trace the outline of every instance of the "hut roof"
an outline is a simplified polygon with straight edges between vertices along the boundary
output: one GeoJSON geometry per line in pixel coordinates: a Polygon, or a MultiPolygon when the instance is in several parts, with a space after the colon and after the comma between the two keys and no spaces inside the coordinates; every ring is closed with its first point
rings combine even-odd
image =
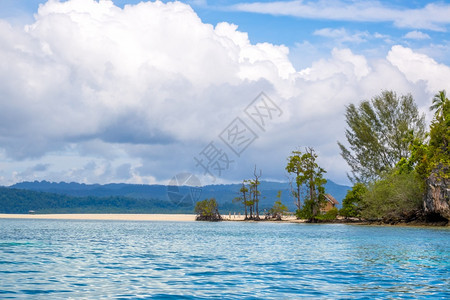
{"type": "Polygon", "coordinates": [[[335,205],[339,204],[339,203],[333,196],[329,194],[325,194],[325,196],[326,200],[330,202],[335,205]]]}

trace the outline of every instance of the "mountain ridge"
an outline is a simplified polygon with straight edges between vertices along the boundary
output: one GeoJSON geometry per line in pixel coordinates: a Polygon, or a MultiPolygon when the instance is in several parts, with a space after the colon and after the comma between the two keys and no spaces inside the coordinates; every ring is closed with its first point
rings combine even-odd
{"type": "MultiPolygon", "coordinates": [[[[241,205],[237,203],[233,203],[233,200],[238,194],[241,184],[236,183],[207,185],[200,187],[178,186],[138,184],[117,183],[101,184],[88,184],[72,182],[51,182],[45,181],[22,182],[12,185],[6,188],[48,193],[74,197],[95,197],[99,198],[112,197],[121,197],[135,199],[145,199],[155,201],[160,201],[167,204],[171,202],[176,206],[181,206],[186,208],[194,205],[196,201],[214,197],[218,202],[220,208],[232,210],[241,210],[241,205]],[[173,192],[169,194],[169,186],[173,192]],[[193,191],[197,192],[194,197],[193,191]]],[[[261,181],[259,188],[261,195],[260,206],[261,210],[268,209],[272,206],[276,198],[278,191],[282,190],[282,200],[288,207],[291,211],[295,211],[295,205],[290,192],[290,186],[288,182],[261,181]]],[[[334,196],[338,201],[340,206],[349,186],[336,184],[331,180],[329,180],[325,186],[326,192],[334,196]]]]}

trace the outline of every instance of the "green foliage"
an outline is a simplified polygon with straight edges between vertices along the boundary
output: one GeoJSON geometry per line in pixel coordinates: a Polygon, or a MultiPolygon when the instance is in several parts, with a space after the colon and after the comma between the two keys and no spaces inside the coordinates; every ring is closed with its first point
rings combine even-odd
{"type": "Polygon", "coordinates": [[[278,200],[276,200],[273,206],[269,211],[270,214],[275,218],[281,219],[281,217],[284,213],[288,211],[288,209],[286,205],[282,204],[281,199],[281,191],[278,191],[278,192],[277,196],[278,200]]]}
{"type": "Polygon", "coordinates": [[[430,111],[435,111],[435,117],[439,118],[444,116],[446,112],[445,111],[446,109],[450,109],[448,107],[448,99],[446,96],[446,92],[447,91],[443,90],[435,94],[432,101],[432,105],[430,107],[430,111]]]}
{"type": "Polygon", "coordinates": [[[288,159],[288,163],[285,169],[290,173],[295,174],[295,179],[297,190],[292,193],[297,199],[297,206],[298,208],[297,213],[303,217],[308,216],[307,219],[314,218],[320,212],[320,207],[325,200],[324,193],[325,195],[325,190],[324,186],[327,181],[323,178],[323,174],[327,172],[316,163],[317,157],[318,157],[313,148],[307,148],[305,152],[297,151],[293,151],[291,156],[288,159]],[[301,207],[300,196],[300,188],[302,185],[306,185],[308,194],[304,202],[304,208],[301,207]]]}
{"type": "Polygon", "coordinates": [[[346,121],[349,128],[346,131],[346,138],[350,148],[345,147],[342,143],[338,142],[343,157],[351,168],[351,174],[349,178],[354,182],[362,182],[367,183],[379,178],[383,172],[389,172],[403,158],[409,157],[410,153],[409,145],[411,140],[423,141],[425,136],[425,127],[424,116],[419,114],[418,109],[411,95],[397,97],[393,91],[383,91],[380,95],[375,97],[370,101],[363,101],[357,106],[351,104],[346,109],[346,121]]]}
{"type": "Polygon", "coordinates": [[[200,201],[197,202],[195,208],[195,213],[202,216],[209,217],[213,216],[215,213],[217,209],[217,203],[215,199],[211,198],[212,199],[207,199],[200,201]]]}
{"type": "MultiPolygon", "coordinates": [[[[430,127],[430,137],[428,149],[429,163],[428,169],[429,173],[439,165],[450,166],[450,151],[449,147],[450,133],[450,101],[446,96],[445,89],[436,95],[435,98],[439,95],[440,102],[436,103],[433,100],[433,104],[430,108],[436,107],[434,118],[430,127]]],[[[442,177],[449,178],[449,174],[442,174],[442,177]]]]}
{"type": "Polygon", "coordinates": [[[339,210],[335,207],[331,209],[324,214],[316,216],[316,217],[318,220],[329,221],[335,220],[337,216],[339,211],[337,211],[339,210]]]}
{"type": "Polygon", "coordinates": [[[361,216],[366,219],[372,220],[399,216],[419,209],[421,208],[423,192],[423,186],[420,179],[415,172],[405,173],[400,173],[395,170],[393,172],[387,173],[379,180],[369,184],[367,191],[363,195],[361,216]]]}
{"type": "MultiPolygon", "coordinates": [[[[251,212],[254,212],[256,218],[259,218],[259,215],[258,206],[261,193],[258,189],[259,184],[260,186],[260,182],[257,177],[255,180],[248,180],[248,181],[250,188],[250,198],[248,202],[248,204],[253,207],[252,208],[251,212]]],[[[251,213],[251,218],[253,217],[251,213]]]]}
{"type": "Polygon", "coordinates": [[[343,201],[343,206],[339,213],[341,216],[348,217],[360,217],[362,206],[363,197],[367,190],[366,186],[361,183],[356,183],[352,188],[352,189],[348,191],[346,196],[343,201]]]}
{"type": "Polygon", "coordinates": [[[281,200],[277,200],[276,202],[275,200],[274,206],[270,209],[269,213],[273,216],[275,217],[280,216],[287,212],[288,210],[287,206],[283,204],[282,204],[281,200]]]}
{"type": "Polygon", "coordinates": [[[313,209],[315,205],[313,200],[308,199],[306,200],[305,200],[304,204],[301,209],[297,209],[296,214],[297,219],[300,219],[309,220],[313,219],[315,215],[314,215],[313,211],[315,211],[313,209]]]}
{"type": "Polygon", "coordinates": [[[291,188],[291,192],[293,196],[296,200],[296,203],[297,209],[301,209],[301,188],[302,184],[303,184],[301,175],[303,172],[303,166],[302,155],[303,155],[301,151],[292,151],[292,155],[288,157],[288,162],[286,168],[285,166],[286,171],[290,174],[294,174],[295,188],[291,188]]]}
{"type": "MultiPolygon", "coordinates": [[[[450,166],[450,151],[449,147],[450,131],[450,102],[446,95],[445,90],[444,90],[437,93],[433,99],[433,105],[429,108],[436,111],[430,127],[429,139],[427,143],[415,139],[411,145],[411,156],[408,161],[409,164],[413,165],[415,170],[421,179],[424,181],[429,177],[432,171],[440,165],[440,169],[445,169],[441,167],[450,166]]],[[[443,173],[439,175],[443,178],[448,178],[449,174],[443,173]]]]}
{"type": "Polygon", "coordinates": [[[245,180],[243,180],[242,185],[239,191],[239,196],[234,198],[233,201],[234,202],[240,202],[244,205],[245,215],[246,220],[247,218],[247,207],[253,204],[247,199],[249,199],[249,195],[248,193],[249,191],[246,185],[247,181],[245,180]]]}
{"type": "MultiPolygon", "coordinates": [[[[381,114],[375,101],[362,103],[358,111],[354,106],[347,108],[347,120],[352,131],[347,130],[347,138],[357,156],[353,156],[340,144],[343,155],[349,163],[355,178],[362,178],[370,182],[367,189],[362,185],[353,187],[344,200],[340,214],[347,217],[354,216],[369,219],[397,219],[414,213],[414,211],[422,209],[422,201],[426,180],[433,171],[445,170],[449,163],[450,152],[448,146],[450,123],[450,103],[444,91],[440,91],[433,99],[433,105],[429,108],[435,111],[427,141],[423,136],[423,117],[419,118],[416,107],[409,96],[398,101],[401,109],[397,112],[400,116],[387,112],[381,114]],[[362,137],[371,138],[360,133],[373,135],[373,144],[367,143],[362,137]],[[390,122],[380,123],[384,118],[390,122]],[[408,151],[404,151],[407,144],[408,151]]],[[[389,95],[386,91],[383,95],[387,102],[394,102],[395,94],[389,95]]],[[[442,171],[439,176],[448,178],[449,174],[442,171]]]]}
{"type": "Polygon", "coordinates": [[[258,187],[261,183],[259,179],[261,176],[261,170],[258,176],[256,172],[256,165],[254,173],[255,179],[243,180],[242,185],[240,189],[240,195],[232,200],[235,202],[241,202],[244,204],[245,214],[245,219],[254,219],[259,220],[259,207],[258,207],[260,199],[261,193],[258,189],[258,187]],[[249,216],[248,212],[249,210],[249,216]]]}
{"type": "Polygon", "coordinates": [[[246,194],[247,193],[245,197],[245,205],[248,207],[253,207],[254,203],[254,199],[253,194],[254,192],[252,188],[253,185],[251,180],[244,180],[243,183],[243,185],[240,190],[242,194],[244,190],[246,194]],[[249,186],[249,188],[246,187],[247,183],[249,186]]]}
{"type": "Polygon", "coordinates": [[[92,196],[78,197],[42,192],[0,187],[0,213],[18,213],[22,214],[32,210],[38,213],[187,213],[192,212],[192,208],[185,208],[175,207],[172,202],[164,201],[157,199],[149,199],[135,198],[120,196],[112,196],[102,197],[92,196]]]}
{"type": "Polygon", "coordinates": [[[221,219],[221,217],[218,210],[218,206],[215,198],[209,198],[211,199],[207,199],[200,201],[197,202],[195,208],[195,212],[197,215],[197,220],[208,220],[212,221],[221,219]]]}

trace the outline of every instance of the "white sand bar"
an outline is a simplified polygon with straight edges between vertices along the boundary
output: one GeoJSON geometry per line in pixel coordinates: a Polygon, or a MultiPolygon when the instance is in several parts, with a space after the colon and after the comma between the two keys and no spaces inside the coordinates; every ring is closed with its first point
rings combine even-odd
{"type": "Polygon", "coordinates": [[[49,219],[72,220],[118,220],[141,221],[195,221],[196,215],[192,214],[0,214],[0,219],[49,219]]]}

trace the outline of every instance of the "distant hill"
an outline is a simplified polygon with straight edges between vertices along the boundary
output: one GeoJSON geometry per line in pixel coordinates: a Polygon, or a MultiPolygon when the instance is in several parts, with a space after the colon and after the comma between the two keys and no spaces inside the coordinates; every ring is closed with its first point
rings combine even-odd
{"type": "MultiPolygon", "coordinates": [[[[193,213],[193,203],[197,200],[214,197],[218,201],[220,210],[224,213],[242,210],[242,205],[232,201],[238,194],[241,184],[207,185],[200,188],[183,187],[175,187],[175,192],[168,197],[168,186],[162,185],[114,184],[94,184],[90,185],[77,183],[67,183],[63,182],[57,183],[45,181],[36,181],[32,182],[22,182],[0,190],[0,212],[11,212],[6,210],[7,206],[3,203],[1,199],[6,200],[9,204],[14,203],[15,211],[19,209],[23,212],[30,210],[50,212],[120,212],[163,213],[193,213]]],[[[288,183],[271,182],[263,181],[259,188],[262,196],[259,207],[263,211],[272,207],[278,191],[282,190],[282,200],[291,211],[295,210],[294,201],[290,195],[290,187],[288,183]]],[[[329,180],[325,187],[327,193],[331,194],[341,203],[349,187],[337,184],[329,180]]]]}
{"type": "Polygon", "coordinates": [[[161,201],[158,199],[141,199],[119,196],[97,197],[93,196],[79,197],[50,193],[10,188],[0,187],[0,213],[17,213],[19,214],[28,213],[31,209],[37,213],[191,213],[193,208],[179,207],[174,207],[173,204],[167,201],[161,201]]]}

